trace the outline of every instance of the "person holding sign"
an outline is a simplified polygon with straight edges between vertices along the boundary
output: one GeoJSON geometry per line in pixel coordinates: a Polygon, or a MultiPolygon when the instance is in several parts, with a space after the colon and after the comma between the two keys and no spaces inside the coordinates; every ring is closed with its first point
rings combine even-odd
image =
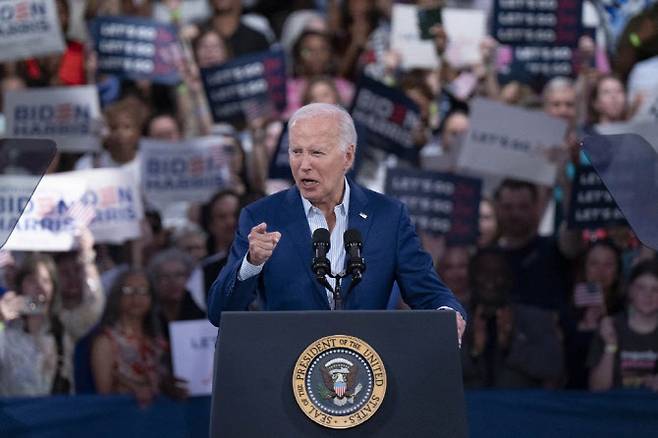
{"type": "Polygon", "coordinates": [[[262,296],[265,310],[328,310],[334,307],[333,293],[320,285],[311,269],[312,249],[311,234],[322,227],[329,231],[331,243],[327,257],[334,273],[342,271],[346,258],[342,233],[355,228],[362,236],[362,254],[368,267],[361,282],[350,290],[350,279],[345,280],[341,300],[344,309],[386,309],[393,283],[398,282],[403,299],[413,308],[422,309],[448,308],[456,311],[459,336],[465,328],[465,313],[461,305],[435,272],[431,257],[423,251],[406,209],[399,201],[366,189],[345,176],[354,163],[357,139],[352,118],[344,109],[330,104],[314,103],[301,108],[290,118],[289,162],[295,182],[293,187],[260,200],[244,208],[240,215],[238,228],[227,263],[210,290],[209,305],[209,320],[218,326],[223,310],[246,310],[258,292],[262,296]]]}

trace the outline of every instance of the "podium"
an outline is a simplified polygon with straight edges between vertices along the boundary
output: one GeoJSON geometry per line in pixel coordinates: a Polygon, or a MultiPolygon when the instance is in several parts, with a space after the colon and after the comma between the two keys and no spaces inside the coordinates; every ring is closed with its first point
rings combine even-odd
{"type": "Polygon", "coordinates": [[[323,311],[223,312],[221,321],[215,358],[210,437],[397,437],[467,437],[467,431],[460,359],[457,349],[455,315],[450,311],[323,311]]]}

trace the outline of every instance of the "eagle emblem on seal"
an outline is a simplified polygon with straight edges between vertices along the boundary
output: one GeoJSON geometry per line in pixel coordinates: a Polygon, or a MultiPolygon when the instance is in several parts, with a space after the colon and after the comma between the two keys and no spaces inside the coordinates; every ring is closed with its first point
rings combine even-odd
{"type": "Polygon", "coordinates": [[[358,394],[362,389],[362,384],[357,384],[358,374],[358,368],[350,361],[344,358],[335,358],[325,363],[321,370],[323,380],[326,391],[322,392],[326,399],[331,399],[336,406],[345,406],[347,403],[354,404],[354,396],[358,394]]]}

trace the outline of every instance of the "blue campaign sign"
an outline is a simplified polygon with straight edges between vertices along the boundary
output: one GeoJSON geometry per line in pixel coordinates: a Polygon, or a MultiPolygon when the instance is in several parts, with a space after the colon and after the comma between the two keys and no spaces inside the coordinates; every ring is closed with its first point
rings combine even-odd
{"type": "Polygon", "coordinates": [[[472,244],[477,241],[479,230],[479,206],[481,195],[481,180],[458,175],[413,169],[388,169],[385,193],[398,199],[406,205],[417,230],[437,235],[445,235],[449,244],[472,244]]]}
{"type": "Polygon", "coordinates": [[[380,149],[396,155],[403,160],[415,162],[419,153],[413,139],[414,130],[420,126],[421,119],[418,106],[400,90],[388,86],[364,76],[360,80],[350,110],[351,114],[358,129],[362,129],[366,132],[365,141],[359,141],[361,147],[380,149]]]}
{"type": "Polygon", "coordinates": [[[591,165],[582,164],[577,167],[573,183],[568,218],[568,227],[580,229],[595,229],[608,226],[619,225],[628,225],[612,196],[594,169],[591,165]]]}
{"type": "Polygon", "coordinates": [[[511,53],[506,62],[507,74],[512,78],[525,82],[541,86],[543,81],[554,76],[569,76],[573,75],[572,58],[580,37],[584,32],[582,24],[582,0],[494,0],[494,10],[492,22],[492,35],[502,45],[511,47],[511,53]]]}
{"type": "Polygon", "coordinates": [[[172,25],[161,23],[147,19],[132,17],[102,17],[94,20],[90,26],[90,31],[98,57],[98,67],[100,72],[111,74],[130,79],[146,79],[159,83],[170,85],[178,84],[181,80],[176,64],[180,61],[181,53],[178,43],[176,30],[172,25]]]}
{"type": "Polygon", "coordinates": [[[271,160],[268,174],[268,178],[273,179],[283,179],[293,181],[292,173],[289,165],[288,140],[288,126],[286,122],[279,137],[276,150],[271,160]]]}
{"type": "Polygon", "coordinates": [[[255,117],[266,116],[283,111],[286,106],[286,76],[284,54],[280,48],[268,51],[243,56],[217,66],[201,69],[201,75],[204,87],[212,112],[213,120],[217,122],[240,123],[255,117]]]}

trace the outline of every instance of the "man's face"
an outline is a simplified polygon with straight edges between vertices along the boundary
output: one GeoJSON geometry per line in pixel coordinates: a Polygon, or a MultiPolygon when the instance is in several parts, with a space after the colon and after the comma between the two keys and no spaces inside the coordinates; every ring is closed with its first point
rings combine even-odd
{"type": "Polygon", "coordinates": [[[547,114],[560,118],[570,123],[574,122],[576,115],[576,106],[575,108],[576,92],[572,87],[564,87],[562,88],[556,89],[547,94],[544,103],[544,109],[547,114]]]}
{"type": "Polygon", "coordinates": [[[235,7],[237,2],[239,4],[236,0],[213,0],[211,4],[216,14],[217,13],[226,13],[232,11],[235,7]]]}
{"type": "Polygon", "coordinates": [[[502,236],[508,236],[518,238],[525,238],[530,236],[536,231],[538,220],[537,203],[530,190],[523,188],[515,189],[505,188],[501,191],[495,207],[499,228],[502,236]]]}
{"type": "Polygon", "coordinates": [[[346,173],[353,163],[354,157],[355,145],[349,145],[346,151],[342,150],[339,144],[339,125],[337,117],[317,116],[311,118],[296,121],[290,131],[289,162],[295,182],[303,197],[307,199],[318,208],[320,204],[333,205],[340,203],[343,188],[342,181],[346,173]]]}

